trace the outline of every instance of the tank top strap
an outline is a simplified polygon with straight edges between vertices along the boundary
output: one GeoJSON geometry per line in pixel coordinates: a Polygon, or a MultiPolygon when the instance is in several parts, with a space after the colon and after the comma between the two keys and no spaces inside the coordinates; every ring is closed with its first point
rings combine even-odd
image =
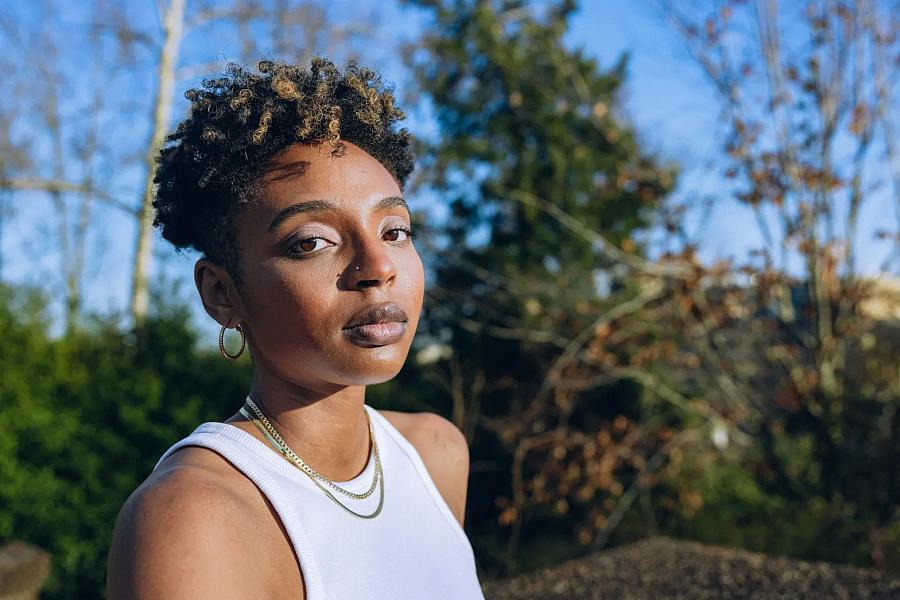
{"type": "Polygon", "coordinates": [[[465,551],[474,555],[470,540],[435,484],[419,453],[409,440],[398,431],[389,420],[372,407],[369,412],[372,417],[391,438],[394,443],[400,448],[412,465],[431,499],[462,543],[465,551]]]}

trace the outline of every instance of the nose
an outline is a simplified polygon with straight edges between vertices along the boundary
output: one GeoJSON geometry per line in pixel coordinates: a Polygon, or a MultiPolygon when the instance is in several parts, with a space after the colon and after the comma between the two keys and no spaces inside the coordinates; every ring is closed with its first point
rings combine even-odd
{"type": "Polygon", "coordinates": [[[390,254],[390,247],[382,240],[374,236],[368,236],[358,242],[358,250],[355,257],[346,270],[349,289],[361,289],[369,287],[375,287],[392,282],[397,273],[396,265],[390,254]]]}

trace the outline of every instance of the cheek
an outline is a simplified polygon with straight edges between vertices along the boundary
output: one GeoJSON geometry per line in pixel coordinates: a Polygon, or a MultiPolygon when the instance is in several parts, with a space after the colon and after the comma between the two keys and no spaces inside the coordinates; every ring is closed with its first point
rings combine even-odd
{"type": "Polygon", "coordinates": [[[424,266],[421,259],[416,252],[397,263],[398,277],[396,284],[390,294],[395,299],[400,302],[407,311],[409,322],[410,330],[407,342],[411,343],[417,329],[423,305],[425,288],[425,279],[424,266]]]}
{"type": "Polygon", "coordinates": [[[411,293],[413,294],[418,307],[421,308],[424,294],[425,284],[425,279],[424,266],[419,255],[416,253],[409,268],[409,275],[411,283],[411,293]]]}
{"type": "Polygon", "coordinates": [[[334,317],[328,312],[332,304],[331,296],[336,293],[335,282],[329,279],[327,274],[311,268],[292,270],[288,265],[276,268],[268,266],[259,268],[254,279],[254,292],[252,306],[252,319],[261,340],[276,351],[288,344],[300,348],[309,347],[309,342],[327,334],[328,328],[341,327],[331,322],[334,317]]]}

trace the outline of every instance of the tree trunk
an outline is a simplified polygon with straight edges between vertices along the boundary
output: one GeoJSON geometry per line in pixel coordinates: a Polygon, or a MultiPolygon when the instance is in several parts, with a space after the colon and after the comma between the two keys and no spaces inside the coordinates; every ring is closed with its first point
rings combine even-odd
{"type": "Polygon", "coordinates": [[[164,43],[159,65],[157,95],[154,107],[154,115],[153,128],[145,159],[147,170],[142,202],[139,217],[139,229],[135,257],[131,302],[131,314],[135,325],[143,321],[146,316],[148,305],[148,290],[147,279],[152,250],[152,241],[151,230],[153,218],[152,203],[154,188],[155,159],[164,141],[166,133],[173,100],[172,96],[175,82],[175,68],[182,36],[185,0],[172,0],[164,17],[164,43]]]}

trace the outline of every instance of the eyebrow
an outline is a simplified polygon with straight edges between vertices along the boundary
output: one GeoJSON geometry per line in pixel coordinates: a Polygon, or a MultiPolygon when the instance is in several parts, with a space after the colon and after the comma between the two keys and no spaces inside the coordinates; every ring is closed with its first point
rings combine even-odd
{"type": "MultiPolygon", "coordinates": [[[[339,210],[336,205],[327,200],[311,200],[291,205],[281,210],[268,227],[268,231],[272,232],[282,223],[286,220],[296,215],[301,214],[329,212],[336,212],[339,210]]],[[[397,206],[402,206],[410,213],[409,207],[404,199],[398,196],[384,198],[375,203],[372,209],[375,212],[387,210],[397,206]]]]}

